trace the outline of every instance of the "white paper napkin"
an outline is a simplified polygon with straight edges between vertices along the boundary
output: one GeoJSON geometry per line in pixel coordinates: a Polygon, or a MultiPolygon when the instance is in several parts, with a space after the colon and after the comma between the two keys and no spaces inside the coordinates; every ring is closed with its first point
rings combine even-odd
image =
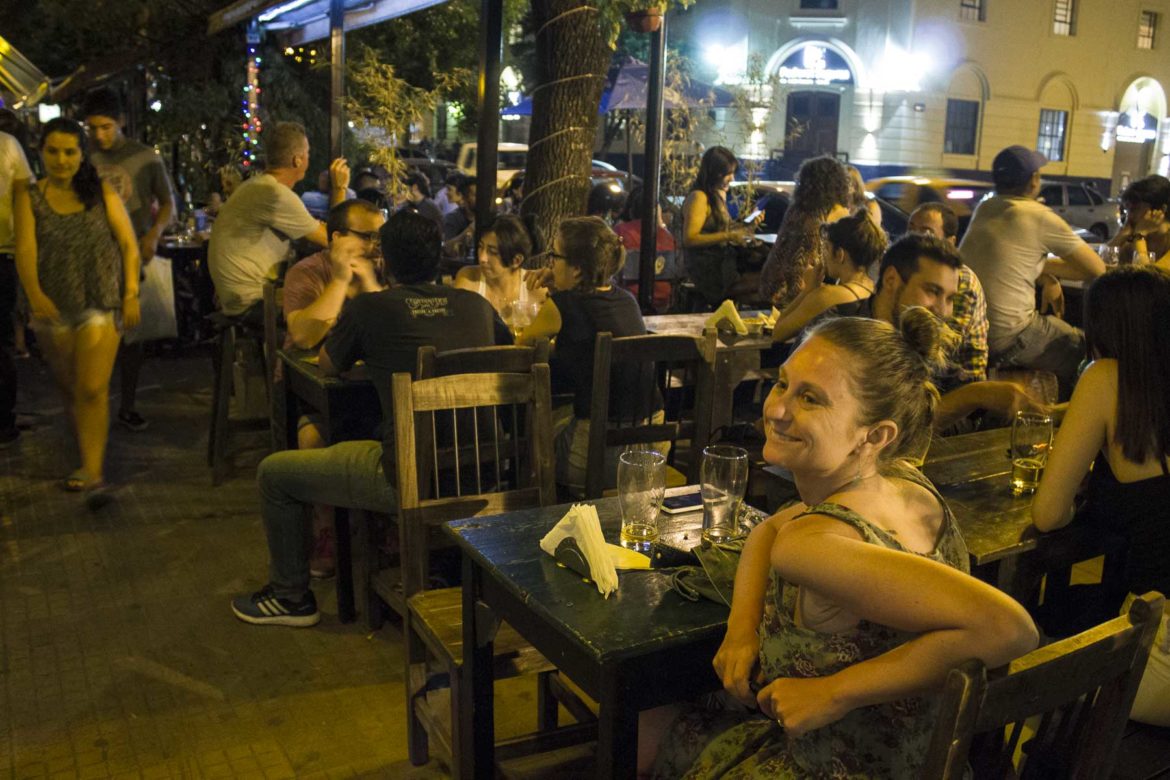
{"type": "Polygon", "coordinates": [[[747,335],[748,330],[733,302],[727,298],[710,316],[706,322],[706,327],[718,327],[719,323],[725,320],[732,326],[738,335],[747,335]]]}
{"type": "Polygon", "coordinates": [[[540,542],[540,548],[553,557],[557,557],[557,549],[565,539],[571,538],[575,541],[589,568],[589,575],[602,595],[606,597],[617,590],[619,585],[616,569],[607,549],[596,508],[592,505],[574,504],[566,514],[548,533],[540,542]]]}

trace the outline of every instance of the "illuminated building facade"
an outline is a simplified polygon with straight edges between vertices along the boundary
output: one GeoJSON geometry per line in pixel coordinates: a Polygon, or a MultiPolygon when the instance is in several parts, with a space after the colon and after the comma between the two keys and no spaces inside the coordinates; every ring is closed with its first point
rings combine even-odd
{"type": "Polygon", "coordinates": [[[986,173],[999,149],[1017,143],[1040,149],[1052,159],[1044,174],[1095,179],[1115,191],[1129,181],[1154,172],[1166,174],[1170,159],[1170,134],[1166,90],[1170,82],[1170,0],[718,0],[708,0],[672,17],[670,35],[703,52],[704,74],[723,84],[743,84],[751,58],[762,63],[772,86],[764,87],[748,128],[736,120],[736,151],[752,157],[782,156],[789,161],[820,153],[841,154],[870,174],[922,169],[986,173]]]}

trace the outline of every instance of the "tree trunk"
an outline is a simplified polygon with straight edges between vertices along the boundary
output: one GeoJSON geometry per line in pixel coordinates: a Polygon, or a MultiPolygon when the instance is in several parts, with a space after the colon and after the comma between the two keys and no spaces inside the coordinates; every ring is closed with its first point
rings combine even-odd
{"type": "Polygon", "coordinates": [[[532,94],[533,104],[524,198],[521,213],[533,233],[534,244],[543,252],[551,248],[555,228],[563,218],[584,213],[590,185],[591,158],[598,117],[598,109],[611,54],[602,32],[595,7],[582,0],[531,0],[537,29],[536,44],[538,83],[532,94]]]}

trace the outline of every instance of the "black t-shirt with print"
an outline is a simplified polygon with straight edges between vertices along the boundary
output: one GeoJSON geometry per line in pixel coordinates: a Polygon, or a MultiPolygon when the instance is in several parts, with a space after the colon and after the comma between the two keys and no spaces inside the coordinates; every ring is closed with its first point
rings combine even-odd
{"type": "Polygon", "coordinates": [[[415,372],[418,348],[432,344],[440,352],[456,349],[486,346],[496,343],[496,313],[486,299],[473,292],[442,285],[424,283],[394,287],[380,292],[359,295],[347,305],[325,344],[325,350],[334,366],[341,371],[347,371],[358,360],[365,360],[369,377],[375,384],[383,411],[383,463],[388,480],[393,476],[394,445],[391,379],[394,373],[415,372]]]}

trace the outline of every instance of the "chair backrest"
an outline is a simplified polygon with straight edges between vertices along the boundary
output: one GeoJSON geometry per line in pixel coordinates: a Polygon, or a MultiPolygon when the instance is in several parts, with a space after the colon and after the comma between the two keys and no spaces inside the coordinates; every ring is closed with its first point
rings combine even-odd
{"type": "Polygon", "coordinates": [[[1036,650],[989,674],[979,661],[970,661],[950,671],[943,691],[940,713],[922,778],[963,778],[970,755],[976,778],[1022,777],[1091,780],[1109,777],[1163,609],[1162,595],[1152,592],[1134,600],[1127,615],[1036,650]],[[1041,716],[1031,739],[1021,739],[1033,730],[1024,728],[1025,719],[1041,716]],[[1012,763],[1018,747],[1021,753],[1017,766],[1012,763]]]}
{"type": "Polygon", "coordinates": [[[585,498],[600,498],[606,486],[605,451],[609,448],[689,438],[692,453],[688,482],[698,478],[698,458],[693,456],[706,445],[710,431],[714,381],[715,330],[707,329],[701,337],[678,335],[650,335],[615,338],[608,332],[598,333],[595,340],[591,406],[585,490],[585,498]],[[630,416],[611,414],[612,400],[618,394],[632,400],[630,416]],[[661,397],[665,421],[653,424],[647,417],[661,397]],[[621,375],[623,387],[614,387],[614,375],[621,375]]]}
{"type": "Polygon", "coordinates": [[[549,364],[537,362],[528,373],[476,373],[412,380],[409,373],[397,373],[392,378],[400,549],[404,595],[408,597],[425,586],[429,554],[428,537],[430,527],[455,519],[555,504],[556,500],[552,440],[549,364]]]}
{"type": "Polygon", "coordinates": [[[419,380],[455,374],[482,373],[528,373],[535,363],[548,363],[550,348],[548,339],[540,339],[529,346],[495,346],[458,349],[439,353],[433,345],[421,346],[418,352],[416,376],[419,380]]]}

